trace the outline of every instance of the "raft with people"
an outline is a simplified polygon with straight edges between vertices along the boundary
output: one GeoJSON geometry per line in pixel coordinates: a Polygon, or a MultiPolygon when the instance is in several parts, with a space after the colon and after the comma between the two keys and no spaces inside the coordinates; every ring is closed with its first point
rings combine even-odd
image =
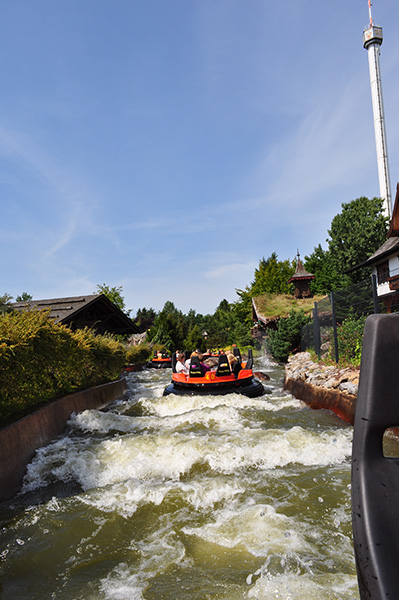
{"type": "Polygon", "coordinates": [[[172,359],[170,355],[166,352],[160,352],[154,351],[154,354],[152,358],[149,362],[147,366],[149,367],[160,368],[170,368],[172,365],[172,359]]]}
{"type": "Polygon", "coordinates": [[[253,374],[253,356],[251,347],[248,353],[248,360],[243,362],[238,348],[234,348],[234,353],[220,353],[216,358],[217,362],[214,367],[208,366],[199,352],[192,353],[189,359],[185,361],[185,354],[173,352],[172,357],[172,381],[164,390],[163,395],[175,394],[180,395],[221,395],[236,393],[251,397],[258,397],[268,392],[259,380],[253,374]]]}

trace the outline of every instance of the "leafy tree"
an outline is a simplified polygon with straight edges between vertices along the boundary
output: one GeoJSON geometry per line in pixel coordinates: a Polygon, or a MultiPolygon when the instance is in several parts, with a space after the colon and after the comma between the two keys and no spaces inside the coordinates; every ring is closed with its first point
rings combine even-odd
{"type": "Polygon", "coordinates": [[[299,310],[292,310],[287,318],[280,319],[276,331],[271,331],[267,343],[268,350],[275,359],[280,362],[286,362],[290,353],[294,352],[300,348],[302,327],[306,324],[310,322],[310,316],[306,316],[302,308],[299,310]]]}
{"type": "Polygon", "coordinates": [[[383,200],[379,198],[371,198],[362,197],[342,204],[342,211],[333,218],[328,233],[330,237],[326,239],[328,246],[328,250],[324,251],[319,244],[311,255],[305,258],[305,268],[315,275],[315,281],[311,283],[311,289],[318,293],[326,293],[342,288],[369,278],[370,274],[370,268],[363,268],[351,269],[366,261],[385,241],[388,227],[388,220],[383,213],[383,200]]]}
{"type": "Polygon", "coordinates": [[[144,332],[151,327],[154,323],[157,315],[156,311],[152,308],[145,308],[141,309],[140,307],[137,311],[136,316],[134,322],[137,326],[140,333],[144,332]]]}
{"type": "Polygon", "coordinates": [[[184,340],[184,318],[183,313],[176,308],[173,302],[167,301],[162,310],[157,316],[153,325],[150,329],[148,333],[147,339],[155,344],[162,344],[171,352],[178,348],[182,348],[184,340]]]}
{"type": "Polygon", "coordinates": [[[98,283],[95,293],[99,294],[103,294],[117,306],[121,310],[128,316],[130,316],[131,309],[127,310],[126,309],[124,298],[122,295],[123,290],[122,286],[118,286],[110,287],[104,283],[100,285],[98,283]]]}
{"type": "Polygon", "coordinates": [[[184,342],[184,348],[192,351],[196,349],[203,351],[204,349],[205,342],[199,327],[196,323],[189,331],[187,337],[184,342]]]}
{"type": "Polygon", "coordinates": [[[235,291],[239,298],[240,299],[233,303],[233,309],[235,316],[235,320],[247,323],[250,327],[252,324],[252,301],[251,294],[248,287],[244,290],[236,289],[235,291]]]}
{"type": "Polygon", "coordinates": [[[258,267],[255,271],[255,277],[250,288],[251,296],[257,296],[265,293],[276,294],[288,294],[292,292],[291,287],[288,281],[295,271],[295,263],[288,260],[283,261],[279,261],[276,253],[274,251],[268,259],[262,258],[259,263],[258,267]]]}
{"type": "Polygon", "coordinates": [[[11,306],[11,302],[13,298],[12,296],[7,293],[3,294],[5,295],[0,296],[0,314],[3,314],[12,310],[11,306]]]}
{"type": "Polygon", "coordinates": [[[33,297],[32,295],[27,293],[28,292],[22,292],[22,294],[17,296],[16,298],[16,302],[25,302],[33,299],[33,297]]]}
{"type": "MultiPolygon", "coordinates": [[[[329,232],[329,250],[339,272],[343,272],[362,263],[376,251],[386,240],[388,225],[388,220],[383,213],[383,200],[379,198],[369,199],[365,197],[361,197],[348,203],[342,203],[342,212],[334,217],[329,232]]],[[[370,269],[365,268],[350,272],[351,283],[356,283],[365,279],[370,275],[370,269]]]]}
{"type": "Polygon", "coordinates": [[[237,344],[241,348],[253,345],[253,338],[252,340],[250,329],[246,323],[244,322],[237,321],[234,327],[231,338],[231,342],[237,344]]]}
{"type": "Polygon", "coordinates": [[[232,342],[231,337],[234,324],[234,314],[229,303],[226,299],[223,299],[217,308],[212,318],[210,326],[209,337],[209,344],[213,346],[224,346],[232,342]]]}
{"type": "Polygon", "coordinates": [[[157,326],[154,324],[153,328],[151,328],[147,339],[153,343],[153,345],[161,345],[168,349],[169,352],[173,351],[174,348],[178,347],[173,338],[174,333],[173,328],[173,324],[171,324],[169,318],[164,321],[159,322],[157,326]]]}
{"type": "Polygon", "coordinates": [[[313,293],[322,295],[341,288],[351,284],[348,276],[337,270],[337,265],[333,258],[329,250],[324,250],[319,244],[310,255],[305,257],[304,268],[315,276],[315,280],[310,282],[310,288],[313,293]]]}

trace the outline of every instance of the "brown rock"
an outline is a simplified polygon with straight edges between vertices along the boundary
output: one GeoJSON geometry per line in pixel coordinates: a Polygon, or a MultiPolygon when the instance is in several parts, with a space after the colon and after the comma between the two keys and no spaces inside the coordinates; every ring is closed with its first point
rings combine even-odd
{"type": "Polygon", "coordinates": [[[253,372],[253,374],[257,379],[261,381],[265,381],[270,380],[270,377],[266,374],[262,372],[260,372],[256,371],[258,372],[253,372]]]}

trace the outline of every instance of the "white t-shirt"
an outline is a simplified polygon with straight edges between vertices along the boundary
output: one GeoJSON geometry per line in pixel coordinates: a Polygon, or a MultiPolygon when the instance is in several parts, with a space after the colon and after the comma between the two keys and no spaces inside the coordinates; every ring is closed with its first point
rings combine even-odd
{"type": "Polygon", "coordinates": [[[177,361],[176,366],[176,371],[177,373],[181,372],[185,374],[189,374],[189,369],[186,367],[187,366],[179,361],[177,361]]]}

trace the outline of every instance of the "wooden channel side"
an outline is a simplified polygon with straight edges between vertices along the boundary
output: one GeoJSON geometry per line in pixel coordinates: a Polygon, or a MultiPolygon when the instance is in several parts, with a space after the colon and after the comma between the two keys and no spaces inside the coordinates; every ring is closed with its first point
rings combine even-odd
{"type": "Polygon", "coordinates": [[[87,409],[101,409],[123,395],[127,388],[126,379],[122,377],[116,381],[77,392],[56,400],[0,430],[0,501],[8,500],[12,498],[20,491],[27,466],[34,456],[37,449],[49,443],[64,432],[66,424],[72,413],[77,413],[87,409]]]}

